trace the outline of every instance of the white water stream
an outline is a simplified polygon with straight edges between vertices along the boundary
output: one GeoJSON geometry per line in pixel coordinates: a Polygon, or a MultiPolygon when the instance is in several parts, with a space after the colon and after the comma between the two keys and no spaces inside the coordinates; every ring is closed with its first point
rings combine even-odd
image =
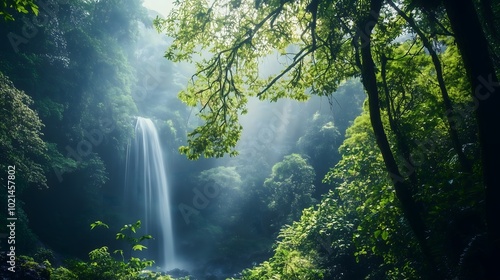
{"type": "Polygon", "coordinates": [[[148,248],[143,252],[134,252],[147,259],[155,260],[154,267],[159,266],[163,271],[176,268],[174,249],[174,241],[170,208],[169,192],[165,164],[157,130],[154,124],[150,119],[138,117],[135,129],[135,137],[128,149],[127,153],[125,195],[127,217],[134,218],[129,222],[134,222],[138,219],[142,221],[141,234],[149,234],[154,237],[145,244],[148,248]]]}

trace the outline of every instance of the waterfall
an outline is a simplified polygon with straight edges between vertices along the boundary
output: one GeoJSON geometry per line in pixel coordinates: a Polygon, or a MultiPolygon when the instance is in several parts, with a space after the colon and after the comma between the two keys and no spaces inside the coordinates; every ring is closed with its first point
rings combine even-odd
{"type": "Polygon", "coordinates": [[[175,267],[174,243],[170,208],[169,193],[164,159],[157,131],[152,121],[146,118],[138,117],[135,129],[135,138],[130,144],[127,151],[127,156],[125,182],[125,207],[127,214],[127,219],[133,218],[128,222],[132,223],[138,220],[142,222],[140,234],[151,234],[154,238],[148,241],[146,245],[148,248],[143,252],[134,252],[135,255],[149,259],[155,260],[155,266],[159,266],[163,270],[171,269],[175,267]]]}

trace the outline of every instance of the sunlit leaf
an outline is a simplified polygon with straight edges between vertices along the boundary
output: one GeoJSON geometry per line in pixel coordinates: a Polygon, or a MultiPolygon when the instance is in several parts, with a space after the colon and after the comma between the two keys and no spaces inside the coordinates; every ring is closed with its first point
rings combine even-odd
{"type": "Polygon", "coordinates": [[[140,250],[138,251],[141,251],[144,249],[147,249],[147,247],[143,245],[139,244],[134,245],[132,248],[134,251],[140,250]]]}
{"type": "Polygon", "coordinates": [[[102,227],[109,228],[109,226],[101,221],[97,221],[93,223],[91,223],[90,228],[91,226],[91,230],[95,228],[96,227],[100,226],[102,227]]]}

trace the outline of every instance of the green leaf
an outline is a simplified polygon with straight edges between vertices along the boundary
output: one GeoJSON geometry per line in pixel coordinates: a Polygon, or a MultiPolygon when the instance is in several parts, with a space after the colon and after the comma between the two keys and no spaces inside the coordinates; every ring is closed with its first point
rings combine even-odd
{"type": "Polygon", "coordinates": [[[117,240],[120,239],[125,239],[126,236],[124,236],[126,235],[120,232],[116,234],[116,238],[117,240]]]}
{"type": "Polygon", "coordinates": [[[381,235],[381,236],[384,241],[388,239],[389,234],[388,231],[383,231],[381,235]]]}
{"type": "Polygon", "coordinates": [[[109,228],[109,226],[101,221],[97,221],[95,222],[90,225],[92,231],[95,227],[101,226],[107,228],[109,228]]]}
{"type": "Polygon", "coordinates": [[[36,16],[38,16],[39,10],[38,6],[34,4],[33,3],[30,7],[33,12],[36,16]]]}
{"type": "Polygon", "coordinates": [[[138,251],[141,251],[144,249],[147,249],[147,247],[143,245],[139,244],[134,245],[132,248],[134,251],[140,250],[138,251]]]}
{"type": "Polygon", "coordinates": [[[150,239],[154,238],[150,235],[144,235],[143,237],[142,235],[138,241],[140,242],[147,239],[150,239]]]}
{"type": "Polygon", "coordinates": [[[132,226],[130,225],[124,225],[121,229],[120,231],[123,231],[129,228],[130,227],[132,226]]]}

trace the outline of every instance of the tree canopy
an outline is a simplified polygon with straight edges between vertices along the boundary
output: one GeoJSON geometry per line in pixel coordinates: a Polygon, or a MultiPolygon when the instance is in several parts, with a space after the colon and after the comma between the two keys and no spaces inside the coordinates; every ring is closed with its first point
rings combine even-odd
{"type": "MultiPolygon", "coordinates": [[[[498,55],[494,30],[488,29],[497,21],[485,10],[498,8],[489,1],[443,0],[432,4],[428,1],[394,1],[388,0],[334,1],[302,0],[298,1],[197,1],[179,2],[167,18],[156,18],[156,28],[175,39],[164,55],[168,60],[193,62],[197,67],[187,87],[178,96],[187,104],[198,109],[198,115],[204,123],[188,134],[188,145],[179,150],[193,160],[203,155],[208,157],[238,154],[234,148],[241,134],[240,115],[247,112],[247,103],[250,98],[274,101],[283,98],[305,100],[311,95],[329,96],[350,77],[360,77],[368,97],[366,111],[382,164],[376,168],[383,171],[377,179],[387,176],[392,187],[381,189],[384,193],[395,195],[401,212],[393,217],[403,216],[425,261],[429,277],[443,277],[442,260],[438,257],[429,240],[434,235],[431,229],[432,214],[421,199],[423,185],[430,183],[420,174],[432,172],[434,163],[426,166],[416,159],[433,161],[435,149],[450,145],[455,164],[450,171],[455,181],[463,188],[471,184],[461,174],[482,174],[481,182],[486,199],[485,214],[489,243],[498,247],[500,236],[500,222],[493,217],[500,212],[500,183],[494,174],[496,159],[500,154],[500,146],[494,143],[492,119],[499,119],[498,64],[493,63],[498,55]],[[261,62],[270,60],[279,64],[280,68],[270,72],[262,68],[261,62]],[[478,143],[477,153],[472,157],[464,152],[469,143],[478,143]],[[444,138],[438,141],[428,140],[430,135],[444,138]]],[[[496,273],[488,258],[483,264],[489,273],[496,273]]],[[[478,198],[472,204],[480,209],[482,200],[478,198]]],[[[389,232],[378,230],[378,234],[387,239],[389,232]]],[[[451,190],[442,198],[454,195],[451,190]]],[[[433,177],[442,183],[444,178],[433,177]]]]}
{"type": "Polygon", "coordinates": [[[315,201],[312,197],[315,187],[313,183],[315,175],[314,169],[307,162],[307,161],[298,154],[292,154],[285,157],[282,161],[275,164],[272,168],[272,173],[264,183],[264,187],[269,195],[268,200],[268,206],[273,213],[274,221],[274,227],[280,228],[285,224],[291,224],[294,220],[298,220],[302,214],[302,210],[313,205],[315,201]]]}
{"type": "Polygon", "coordinates": [[[7,170],[7,164],[17,167],[18,179],[23,178],[24,183],[18,186],[25,186],[29,183],[35,184],[41,187],[47,187],[43,164],[47,162],[47,148],[46,144],[41,138],[43,125],[37,113],[31,108],[33,101],[26,93],[17,89],[7,77],[0,72],[0,105],[1,109],[0,114],[2,121],[0,125],[0,153],[3,160],[0,164],[1,170],[7,170]]]}

